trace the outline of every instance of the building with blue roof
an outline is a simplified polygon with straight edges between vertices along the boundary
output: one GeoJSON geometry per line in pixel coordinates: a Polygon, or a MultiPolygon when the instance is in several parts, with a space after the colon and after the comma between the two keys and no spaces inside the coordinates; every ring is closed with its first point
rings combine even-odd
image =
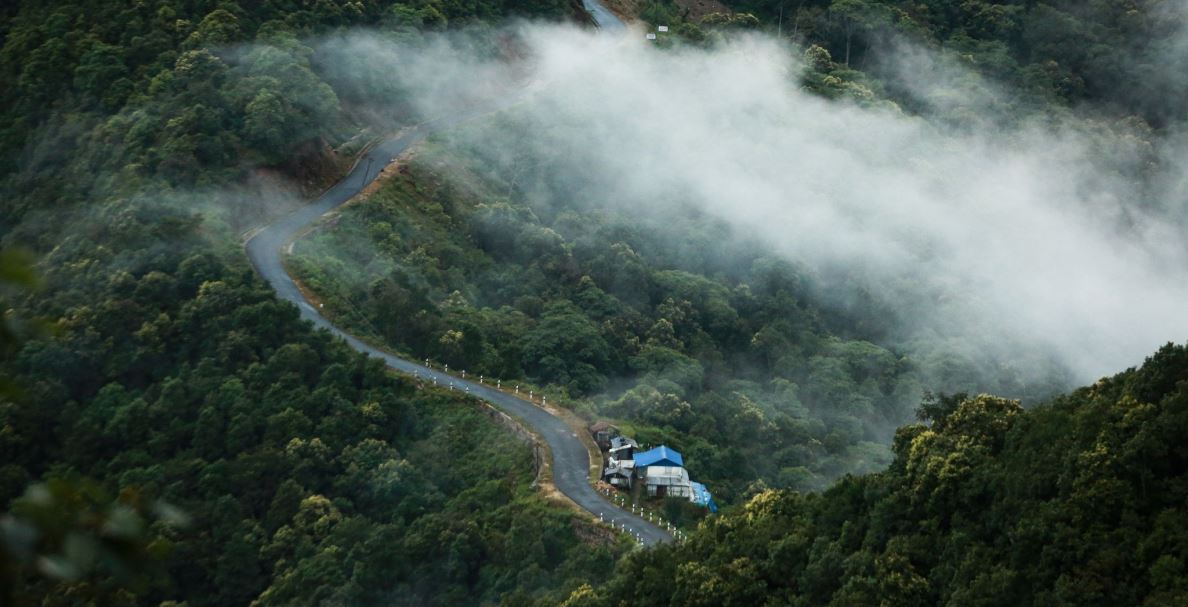
{"type": "Polygon", "coordinates": [[[633,439],[625,437],[613,437],[608,442],[608,464],[603,473],[603,480],[612,485],[624,489],[630,489],[636,480],[644,484],[647,497],[678,497],[685,498],[716,513],[718,508],[705,484],[693,482],[684,466],[683,456],[679,452],[664,445],[632,455],[632,451],[638,446],[633,439]]]}
{"type": "Polygon", "coordinates": [[[662,445],[653,449],[635,455],[635,468],[637,476],[644,480],[648,497],[681,497],[692,498],[693,491],[689,476],[684,467],[683,458],[680,453],[662,445]]]}
{"type": "Polygon", "coordinates": [[[657,447],[635,455],[635,465],[637,470],[651,466],[684,467],[682,454],[663,445],[657,447]]]}

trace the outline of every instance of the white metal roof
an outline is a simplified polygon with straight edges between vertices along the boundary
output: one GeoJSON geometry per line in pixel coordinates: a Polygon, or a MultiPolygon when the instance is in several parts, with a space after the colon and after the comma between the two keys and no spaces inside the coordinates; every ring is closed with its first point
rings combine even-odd
{"type": "Polygon", "coordinates": [[[688,473],[683,467],[667,466],[651,466],[646,469],[646,483],[650,485],[690,485],[690,480],[688,473]]]}

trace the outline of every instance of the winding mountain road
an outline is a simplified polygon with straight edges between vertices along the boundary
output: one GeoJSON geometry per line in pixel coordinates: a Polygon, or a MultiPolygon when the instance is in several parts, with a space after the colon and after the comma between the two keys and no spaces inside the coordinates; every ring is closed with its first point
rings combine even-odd
{"type": "MultiPolygon", "coordinates": [[[[366,153],[345,177],[315,200],[253,234],[245,244],[247,255],[258,273],[271,285],[280,298],[297,305],[303,318],[343,339],[356,350],[381,359],[391,368],[405,374],[415,374],[443,385],[453,385],[517,418],[544,439],[552,455],[554,486],[581,508],[638,537],[647,545],[671,541],[673,536],[657,525],[619,509],[594,490],[588,482],[589,454],[581,439],[564,421],[533,404],[485,385],[459,379],[373,347],[333,324],[308,302],[283,266],[283,250],[316,220],[354,197],[400,154],[434,133],[496,108],[490,107],[427,123],[381,143],[366,153]]],[[[582,1],[601,29],[608,31],[621,31],[626,27],[614,14],[594,0],[582,1]]]]}
{"type": "Polygon", "coordinates": [[[599,29],[606,32],[621,33],[625,28],[625,24],[612,12],[607,7],[597,0],[583,0],[583,7],[593,18],[599,29]]]}

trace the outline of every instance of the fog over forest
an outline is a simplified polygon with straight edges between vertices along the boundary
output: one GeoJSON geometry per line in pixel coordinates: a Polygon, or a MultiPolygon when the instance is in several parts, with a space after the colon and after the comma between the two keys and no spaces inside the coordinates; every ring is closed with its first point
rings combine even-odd
{"type": "Polygon", "coordinates": [[[392,0],[245,1],[29,0],[0,3],[0,550],[0,606],[93,605],[203,607],[398,606],[604,607],[888,605],[1185,607],[1188,596],[1188,0],[392,0]]]}
{"type": "MultiPolygon", "coordinates": [[[[515,107],[497,127],[465,131],[495,160],[508,137],[526,143],[559,168],[555,179],[571,179],[577,198],[590,205],[617,205],[654,218],[696,207],[757,238],[792,261],[809,267],[839,303],[859,284],[893,315],[900,345],[948,339],[1017,359],[1020,345],[1030,354],[1055,357],[1081,382],[1136,364],[1160,344],[1188,337],[1188,248],[1185,244],[1188,144],[1173,124],[1160,133],[1068,112],[1030,116],[999,111],[1005,93],[946,57],[918,48],[901,48],[898,64],[882,66],[899,74],[907,96],[929,115],[913,115],[896,104],[874,99],[862,104],[824,100],[800,88],[799,76],[805,68],[801,51],[766,36],[745,36],[709,50],[689,48],[658,52],[638,33],[619,39],[559,26],[520,25],[516,31],[523,59],[510,66],[457,39],[432,38],[410,47],[362,33],[320,42],[318,55],[331,62],[366,56],[369,70],[342,70],[357,88],[380,98],[398,87],[427,120],[494,98],[515,107]]],[[[1188,45],[1177,39],[1152,43],[1182,66],[1188,45]]]]}

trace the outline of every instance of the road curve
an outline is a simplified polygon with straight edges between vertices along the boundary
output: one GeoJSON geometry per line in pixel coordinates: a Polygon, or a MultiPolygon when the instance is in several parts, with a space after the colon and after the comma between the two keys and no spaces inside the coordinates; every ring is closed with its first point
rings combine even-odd
{"type": "MultiPolygon", "coordinates": [[[[456,378],[371,346],[333,324],[306,300],[283,266],[283,250],[310,225],[328,212],[347,202],[373,181],[393,159],[434,132],[444,129],[491,109],[487,108],[426,124],[381,143],[366,153],[345,177],[311,203],[283,217],[252,235],[245,244],[246,252],[256,271],[272,286],[280,298],[297,305],[303,318],[343,339],[356,350],[381,359],[392,369],[407,374],[415,374],[444,386],[452,385],[519,419],[545,440],[552,454],[554,485],[581,508],[637,536],[647,545],[673,540],[671,534],[658,526],[614,506],[594,490],[588,482],[589,454],[584,444],[565,422],[531,403],[487,386],[456,378]]],[[[624,27],[621,21],[601,5],[591,0],[583,2],[603,29],[620,29],[624,27]]]]}
{"type": "Polygon", "coordinates": [[[612,12],[607,7],[597,0],[583,0],[583,7],[592,17],[599,28],[604,31],[609,32],[620,32],[625,29],[624,23],[612,12]]]}

